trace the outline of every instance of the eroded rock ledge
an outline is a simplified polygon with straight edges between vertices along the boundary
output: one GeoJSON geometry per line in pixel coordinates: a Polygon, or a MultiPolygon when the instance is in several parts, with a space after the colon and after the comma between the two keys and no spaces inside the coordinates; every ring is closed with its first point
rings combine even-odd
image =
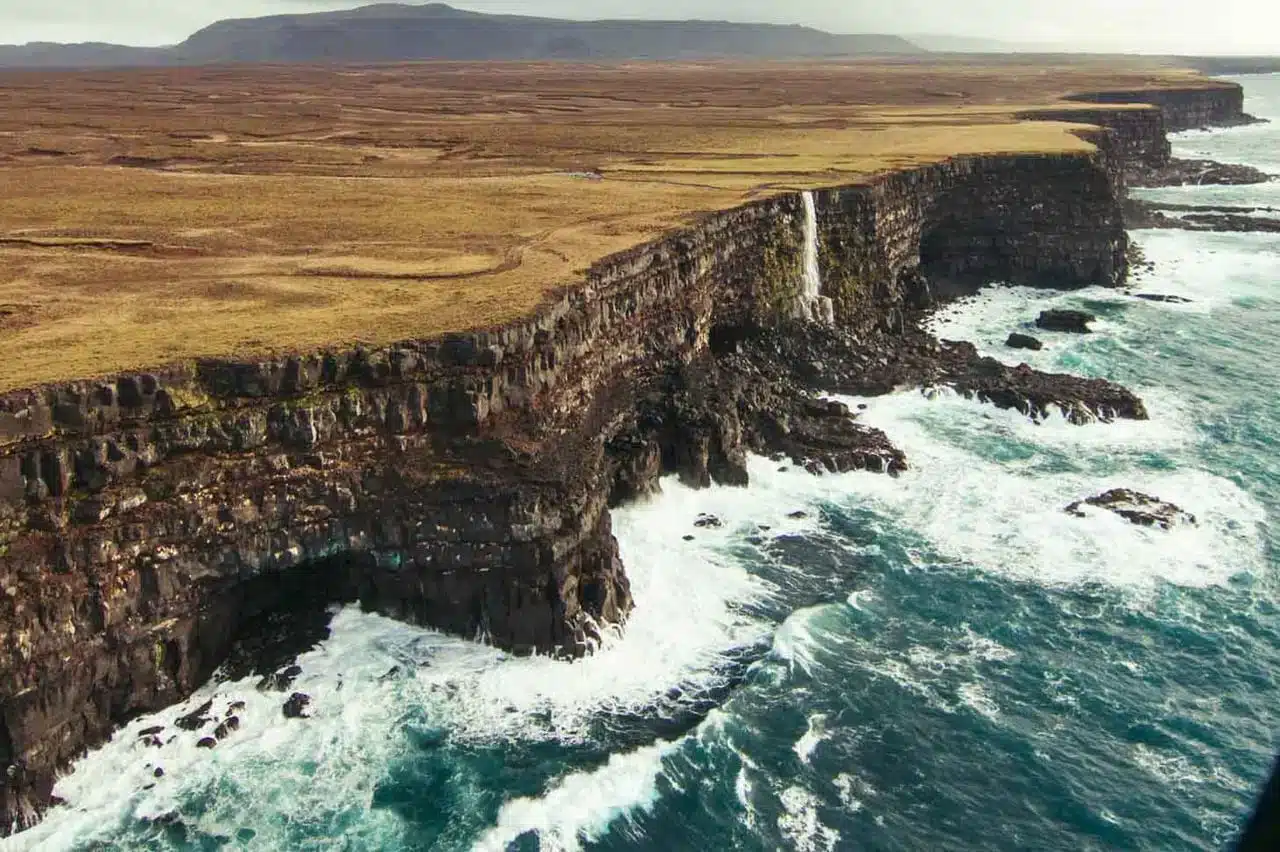
{"type": "Polygon", "coordinates": [[[1126,163],[1160,159],[1163,132],[1128,138],[1123,128],[1095,135],[1101,149],[1094,154],[972,156],[817,194],[820,263],[837,328],[791,325],[799,296],[804,208],[795,194],[708,216],[694,228],[601,262],[532,317],[503,328],[381,348],[323,352],[254,362],[208,361],[150,372],[5,394],[0,407],[0,833],[30,825],[48,804],[56,773],[126,719],[179,701],[210,676],[243,628],[286,603],[303,582],[312,593],[460,635],[482,637],[514,652],[583,653],[602,623],[625,621],[632,599],[610,525],[609,505],[645,494],[668,472],[695,484],[744,482],[747,450],[783,453],[810,470],[901,470],[907,462],[886,437],[815,396],[821,390],[876,394],[901,385],[941,385],[1040,417],[1056,403],[1074,419],[1145,416],[1139,401],[1114,386],[1002,367],[963,345],[940,344],[918,328],[922,311],[991,280],[1068,287],[1119,284],[1125,277],[1127,242],[1120,209],[1126,163]]]}

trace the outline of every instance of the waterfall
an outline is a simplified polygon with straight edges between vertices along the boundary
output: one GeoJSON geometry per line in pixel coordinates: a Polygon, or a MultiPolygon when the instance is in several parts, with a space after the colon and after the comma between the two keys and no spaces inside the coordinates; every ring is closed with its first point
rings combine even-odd
{"type": "Polygon", "coordinates": [[[805,215],[803,256],[801,290],[799,304],[799,314],[801,318],[829,325],[834,323],[833,306],[832,300],[821,295],[821,274],[819,264],[818,225],[815,199],[812,192],[806,190],[802,195],[805,215]]]}

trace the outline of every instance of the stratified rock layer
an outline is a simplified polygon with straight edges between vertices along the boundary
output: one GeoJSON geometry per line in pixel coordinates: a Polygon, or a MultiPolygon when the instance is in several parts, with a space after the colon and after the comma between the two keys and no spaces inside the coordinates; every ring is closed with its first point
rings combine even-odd
{"type": "Polygon", "coordinates": [[[252,362],[212,361],[0,396],[0,831],[27,827],[49,803],[54,774],[134,714],[160,709],[190,694],[225,660],[238,633],[303,597],[358,602],[374,612],[488,641],[517,653],[582,654],[604,625],[625,622],[632,600],[611,527],[609,505],[645,495],[669,472],[694,485],[746,483],[746,451],[781,453],[812,471],[900,471],[907,462],[882,433],[860,426],[847,410],[811,395],[820,389],[881,393],[903,383],[940,384],[1038,416],[1053,403],[1086,417],[1143,416],[1138,400],[1105,383],[1087,387],[989,363],[964,346],[942,346],[917,330],[922,311],[990,280],[1068,287],[1118,284],[1125,276],[1127,243],[1120,208],[1125,162],[1141,144],[1099,131],[1097,154],[972,156],[817,193],[819,258],[837,327],[789,326],[800,293],[803,213],[800,196],[777,197],[706,217],[694,227],[601,262],[528,319],[502,328],[374,349],[335,350],[252,362]]]}

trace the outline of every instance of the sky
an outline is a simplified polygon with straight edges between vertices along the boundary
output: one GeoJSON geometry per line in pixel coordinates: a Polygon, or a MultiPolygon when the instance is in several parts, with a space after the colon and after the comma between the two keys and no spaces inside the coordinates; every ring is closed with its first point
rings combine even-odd
{"type": "MultiPolygon", "coordinates": [[[[1280,2],[1273,0],[870,0],[456,0],[451,5],[483,11],[575,18],[633,17],[656,18],[704,18],[804,24],[835,32],[925,33],[987,38],[1040,45],[1061,44],[1083,49],[1152,52],[1280,54],[1280,2]]],[[[224,18],[362,6],[359,0],[0,0],[0,44],[33,41],[103,41],[139,45],[175,44],[202,26],[224,18]]]]}

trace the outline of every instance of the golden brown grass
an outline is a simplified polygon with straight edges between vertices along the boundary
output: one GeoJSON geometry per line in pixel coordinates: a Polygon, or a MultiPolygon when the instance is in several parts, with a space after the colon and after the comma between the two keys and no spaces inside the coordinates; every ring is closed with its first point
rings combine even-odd
{"type": "Polygon", "coordinates": [[[0,310],[0,390],[211,355],[246,355],[360,341],[376,343],[498,324],[531,311],[550,290],[577,281],[592,262],[688,222],[694,215],[774,192],[857,181],[878,172],[978,151],[1088,151],[1070,124],[1017,122],[1014,113],[1079,90],[1197,84],[1188,72],[1133,67],[924,64],[700,64],[595,65],[435,64],[334,70],[296,66],[0,75],[0,310]]]}

